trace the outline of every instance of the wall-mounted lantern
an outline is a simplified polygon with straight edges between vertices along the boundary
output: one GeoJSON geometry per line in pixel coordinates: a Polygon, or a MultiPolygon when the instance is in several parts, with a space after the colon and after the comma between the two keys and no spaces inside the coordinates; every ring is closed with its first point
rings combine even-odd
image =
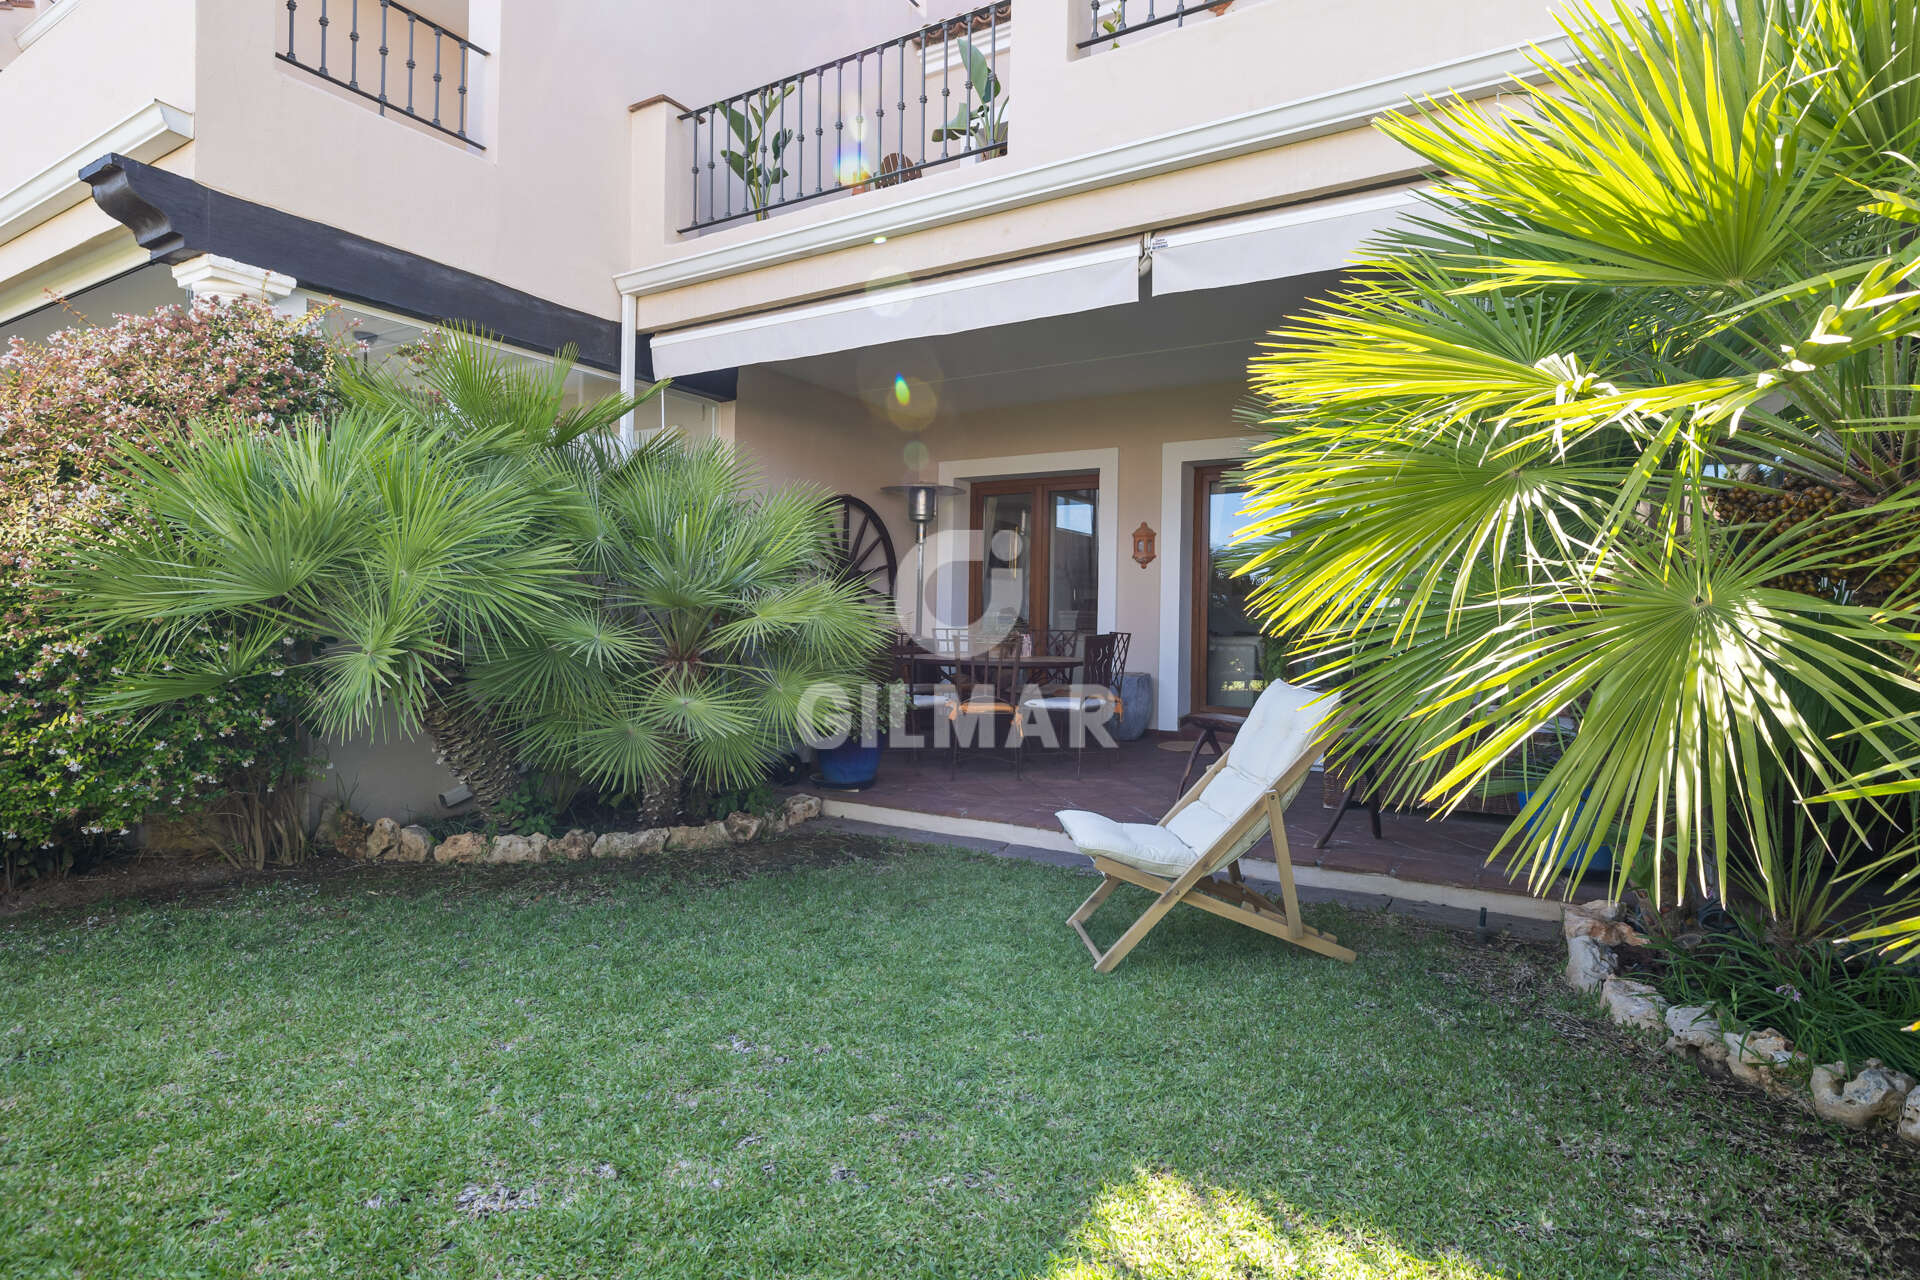
{"type": "Polygon", "coordinates": [[[1157,534],[1144,520],[1132,534],[1133,548],[1132,556],[1142,568],[1147,567],[1156,557],[1155,543],[1157,534]]]}

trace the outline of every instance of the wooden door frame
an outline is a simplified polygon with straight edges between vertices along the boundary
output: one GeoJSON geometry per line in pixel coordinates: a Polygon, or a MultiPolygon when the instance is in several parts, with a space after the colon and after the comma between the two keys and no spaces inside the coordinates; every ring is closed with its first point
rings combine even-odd
{"type": "Polygon", "coordinates": [[[1210,489],[1214,481],[1244,467],[1244,462],[1196,464],[1193,469],[1190,537],[1192,548],[1189,564],[1190,624],[1189,705],[1193,713],[1242,713],[1246,709],[1215,706],[1205,702],[1208,627],[1208,615],[1210,603],[1211,549],[1210,525],[1211,519],[1210,489]]]}
{"type": "MultiPolygon", "coordinates": [[[[1097,471],[1071,474],[1019,476],[971,482],[969,498],[969,529],[983,536],[982,554],[970,564],[969,619],[977,622],[984,610],[984,572],[989,549],[984,543],[985,531],[981,524],[986,497],[1025,494],[1032,496],[1032,529],[1030,534],[1028,598],[1026,602],[1029,629],[1047,630],[1050,585],[1036,567],[1050,564],[1051,519],[1043,520],[1051,492],[1062,490],[1087,490],[1094,494],[1096,549],[1100,519],[1100,475],[1097,471]]],[[[1096,564],[1096,590],[1099,582],[1096,564]]]]}

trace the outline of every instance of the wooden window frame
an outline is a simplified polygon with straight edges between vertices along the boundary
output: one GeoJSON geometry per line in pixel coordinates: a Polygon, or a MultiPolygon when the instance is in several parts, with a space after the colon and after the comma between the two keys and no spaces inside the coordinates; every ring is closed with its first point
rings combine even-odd
{"type": "MultiPolygon", "coordinates": [[[[1086,490],[1094,493],[1096,541],[1099,521],[1109,517],[1101,513],[1099,472],[1062,475],[1034,475],[973,482],[969,490],[969,529],[984,536],[982,521],[986,498],[997,496],[1028,495],[1032,498],[1033,525],[1029,555],[1027,614],[1030,628],[1043,630],[1050,617],[1049,575],[1038,571],[1038,566],[1050,566],[1051,519],[1040,519],[1050,513],[1050,496],[1062,490],[1086,490]]],[[[981,556],[972,562],[970,576],[969,617],[977,622],[984,612],[984,576],[987,549],[983,546],[981,556]]]]}

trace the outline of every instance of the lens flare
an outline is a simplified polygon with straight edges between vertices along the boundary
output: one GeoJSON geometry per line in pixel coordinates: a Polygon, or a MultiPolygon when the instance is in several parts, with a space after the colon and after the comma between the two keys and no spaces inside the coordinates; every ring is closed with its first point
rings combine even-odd
{"type": "Polygon", "coordinates": [[[912,398],[911,388],[905,374],[896,374],[893,383],[893,395],[896,403],[903,407],[909,406],[912,398]]]}

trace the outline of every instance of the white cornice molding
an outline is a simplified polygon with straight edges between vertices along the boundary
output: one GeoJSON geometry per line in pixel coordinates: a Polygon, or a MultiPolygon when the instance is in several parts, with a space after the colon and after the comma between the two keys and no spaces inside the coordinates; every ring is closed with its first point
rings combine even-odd
{"type": "Polygon", "coordinates": [[[1522,43],[1179,130],[957,186],[905,196],[820,221],[783,228],[615,275],[615,284],[623,295],[653,294],[901,235],[1057,199],[1088,191],[1364,127],[1380,115],[1417,99],[1446,96],[1475,99],[1493,96],[1534,75],[1529,53],[1537,48],[1561,59],[1573,54],[1563,37],[1522,43]]]}
{"type": "Polygon", "coordinates": [[[70,15],[80,4],[82,0],[59,0],[15,33],[15,42],[23,50],[37,41],[49,30],[70,15]]]}
{"type": "Polygon", "coordinates": [[[97,136],[85,142],[36,175],[0,195],[0,243],[5,243],[87,199],[89,187],[77,177],[82,166],[108,153],[116,153],[149,163],[193,140],[193,114],[154,99],[97,136]]]}

